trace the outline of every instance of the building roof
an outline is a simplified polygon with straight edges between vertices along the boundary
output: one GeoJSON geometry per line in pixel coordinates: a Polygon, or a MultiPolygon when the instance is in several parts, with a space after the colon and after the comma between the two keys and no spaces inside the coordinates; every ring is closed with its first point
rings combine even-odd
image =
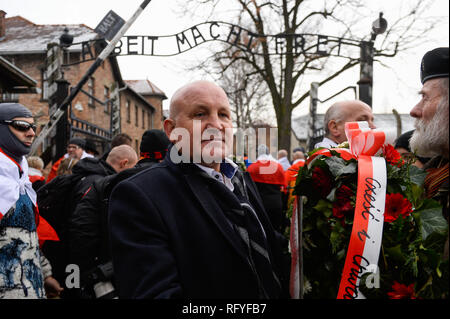
{"type": "Polygon", "coordinates": [[[157,86],[147,79],[148,80],[125,80],[125,83],[136,92],[144,96],[159,96],[163,98],[161,99],[167,99],[167,98],[164,92],[160,89],[157,86]]]}
{"type": "MultiPolygon", "coordinates": [[[[5,18],[5,36],[0,39],[0,55],[27,54],[46,53],[48,43],[54,42],[59,43],[59,39],[67,27],[69,34],[73,36],[73,44],[68,49],[73,52],[81,52],[81,42],[93,40],[100,37],[91,28],[83,24],[62,24],[38,25],[20,16],[5,18]]],[[[115,56],[110,56],[109,59],[111,63],[114,75],[121,87],[128,83],[128,91],[139,99],[152,110],[156,109],[150,102],[145,99],[145,96],[158,96],[163,99],[167,99],[165,93],[148,80],[137,80],[123,81],[118,63],[115,56]]]]}
{"type": "MultiPolygon", "coordinates": [[[[292,124],[292,130],[298,140],[307,140],[308,124],[309,115],[303,115],[292,119],[291,126],[292,124]]],[[[374,125],[378,128],[383,128],[396,129],[397,125],[396,119],[394,114],[390,113],[391,114],[374,114],[374,125]]],[[[414,129],[414,125],[415,119],[410,116],[410,114],[399,114],[401,119],[402,127],[401,133],[403,133],[414,129]]],[[[323,125],[324,114],[317,114],[316,117],[317,121],[316,128],[320,128],[324,126],[323,125]]]]}
{"type": "Polygon", "coordinates": [[[139,99],[142,103],[146,105],[154,112],[156,109],[143,95],[139,93],[129,86],[127,86],[126,89],[126,91],[131,93],[134,96],[139,99]]]}
{"type": "Polygon", "coordinates": [[[12,93],[37,93],[37,87],[36,89],[37,82],[27,74],[4,58],[0,56],[0,87],[1,91],[12,93]]]}
{"type": "Polygon", "coordinates": [[[59,43],[59,37],[64,33],[64,29],[67,28],[70,34],[74,37],[73,41],[74,45],[69,47],[69,51],[81,51],[81,44],[75,44],[94,39],[99,36],[94,31],[94,30],[83,24],[70,24],[38,25],[20,16],[16,16],[5,19],[5,36],[0,42],[0,55],[38,53],[45,53],[47,50],[47,44],[53,42],[59,43]]]}

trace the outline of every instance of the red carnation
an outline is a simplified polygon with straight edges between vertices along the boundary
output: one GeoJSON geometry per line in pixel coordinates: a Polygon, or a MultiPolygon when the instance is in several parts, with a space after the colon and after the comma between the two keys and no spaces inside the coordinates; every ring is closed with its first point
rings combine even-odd
{"type": "Polygon", "coordinates": [[[414,288],[414,284],[410,284],[409,286],[404,285],[394,281],[394,283],[392,287],[393,291],[387,293],[390,299],[416,299],[414,288]]]}
{"type": "Polygon", "coordinates": [[[396,193],[392,194],[386,194],[385,210],[384,215],[384,221],[390,223],[396,220],[401,214],[404,219],[407,215],[408,217],[412,211],[412,205],[409,200],[404,197],[401,194],[396,193]]]}
{"type": "Polygon", "coordinates": [[[330,177],[325,170],[317,166],[315,166],[312,173],[313,186],[315,190],[319,192],[319,194],[323,197],[325,197],[330,193],[331,189],[331,179],[330,177]]]}
{"type": "Polygon", "coordinates": [[[337,218],[343,218],[346,214],[351,213],[353,213],[354,209],[353,205],[351,203],[351,196],[353,196],[354,195],[352,190],[348,187],[344,185],[343,185],[336,190],[336,200],[333,204],[333,216],[337,218]]]}
{"type": "Polygon", "coordinates": [[[404,162],[400,154],[392,145],[388,144],[387,145],[383,145],[383,153],[385,158],[387,162],[391,164],[399,167],[403,165],[405,163],[404,162]]]}

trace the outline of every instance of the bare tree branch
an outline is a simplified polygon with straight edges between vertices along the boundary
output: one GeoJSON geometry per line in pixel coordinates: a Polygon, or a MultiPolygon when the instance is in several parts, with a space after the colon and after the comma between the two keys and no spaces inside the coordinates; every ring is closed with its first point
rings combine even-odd
{"type": "MultiPolygon", "coordinates": [[[[366,2],[359,0],[328,0],[321,2],[310,0],[268,0],[264,1],[250,0],[227,0],[227,4],[232,3],[240,7],[236,19],[249,30],[260,35],[276,34],[283,38],[284,51],[282,55],[271,54],[267,38],[258,37],[258,52],[247,51],[243,48],[226,48],[221,54],[213,54],[215,67],[211,67],[211,58],[202,62],[202,68],[213,70],[222,77],[226,77],[230,87],[229,94],[234,96],[235,105],[246,103],[252,106],[238,111],[239,122],[244,118],[249,119],[252,108],[262,106],[257,100],[263,97],[267,100],[269,96],[274,109],[279,130],[279,145],[289,150],[290,144],[291,116],[293,110],[301,104],[309,95],[309,91],[299,85],[308,75],[313,67],[320,70],[322,78],[318,85],[323,85],[339,77],[342,73],[359,64],[359,47],[355,53],[355,43],[346,42],[343,49],[338,56],[348,60],[336,68],[325,67],[338,59],[329,53],[324,55],[311,53],[317,42],[304,43],[304,49],[301,53],[296,52],[294,34],[307,31],[320,33],[324,21],[335,22],[335,36],[345,37],[359,41],[371,36],[369,29],[363,33],[355,27],[358,22],[365,19],[368,15],[366,2]],[[345,45],[353,45],[353,50],[345,45]],[[233,72],[237,76],[230,76],[233,72]],[[237,84],[232,86],[233,80],[237,84]]],[[[395,56],[401,51],[409,48],[436,27],[436,21],[426,21],[426,27],[417,28],[417,24],[424,21],[421,16],[429,3],[425,0],[418,0],[412,4],[408,3],[410,10],[391,23],[388,30],[384,33],[382,41],[378,41],[374,53],[375,58],[395,56]]],[[[220,1],[208,0],[196,0],[203,4],[215,4],[220,1]]],[[[341,51],[341,43],[327,46],[330,53],[339,46],[341,51]]]]}

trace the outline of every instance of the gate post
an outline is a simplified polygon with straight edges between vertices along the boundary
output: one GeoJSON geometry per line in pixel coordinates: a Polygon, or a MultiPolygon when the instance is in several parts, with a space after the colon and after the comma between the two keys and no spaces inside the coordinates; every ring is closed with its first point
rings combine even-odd
{"type": "Polygon", "coordinates": [[[365,103],[372,107],[372,95],[373,73],[373,55],[374,45],[373,41],[362,41],[360,45],[360,79],[357,84],[359,85],[359,99],[365,103]]]}
{"type": "Polygon", "coordinates": [[[308,151],[311,151],[314,147],[313,142],[314,144],[314,139],[316,127],[316,117],[317,109],[318,95],[318,91],[319,83],[317,82],[313,82],[311,83],[310,94],[310,108],[308,124],[308,130],[306,146],[308,151]]]}
{"type": "MultiPolygon", "coordinates": [[[[53,160],[54,162],[63,156],[66,152],[67,143],[70,138],[69,134],[68,115],[68,109],[67,106],[64,110],[64,114],[56,126],[56,133],[54,142],[56,146],[54,153],[53,160]]],[[[51,105],[60,105],[68,95],[68,91],[70,83],[63,79],[59,79],[61,80],[56,80],[57,86],[57,90],[52,99],[51,105]]]]}

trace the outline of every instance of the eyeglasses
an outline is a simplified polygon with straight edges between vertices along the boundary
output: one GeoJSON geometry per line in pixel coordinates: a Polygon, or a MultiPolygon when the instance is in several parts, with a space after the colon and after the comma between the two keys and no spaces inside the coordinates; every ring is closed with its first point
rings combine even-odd
{"type": "Polygon", "coordinates": [[[0,123],[2,123],[7,124],[11,126],[15,129],[22,132],[26,132],[31,128],[35,133],[37,128],[35,124],[29,123],[25,121],[19,120],[2,120],[0,123]]]}

